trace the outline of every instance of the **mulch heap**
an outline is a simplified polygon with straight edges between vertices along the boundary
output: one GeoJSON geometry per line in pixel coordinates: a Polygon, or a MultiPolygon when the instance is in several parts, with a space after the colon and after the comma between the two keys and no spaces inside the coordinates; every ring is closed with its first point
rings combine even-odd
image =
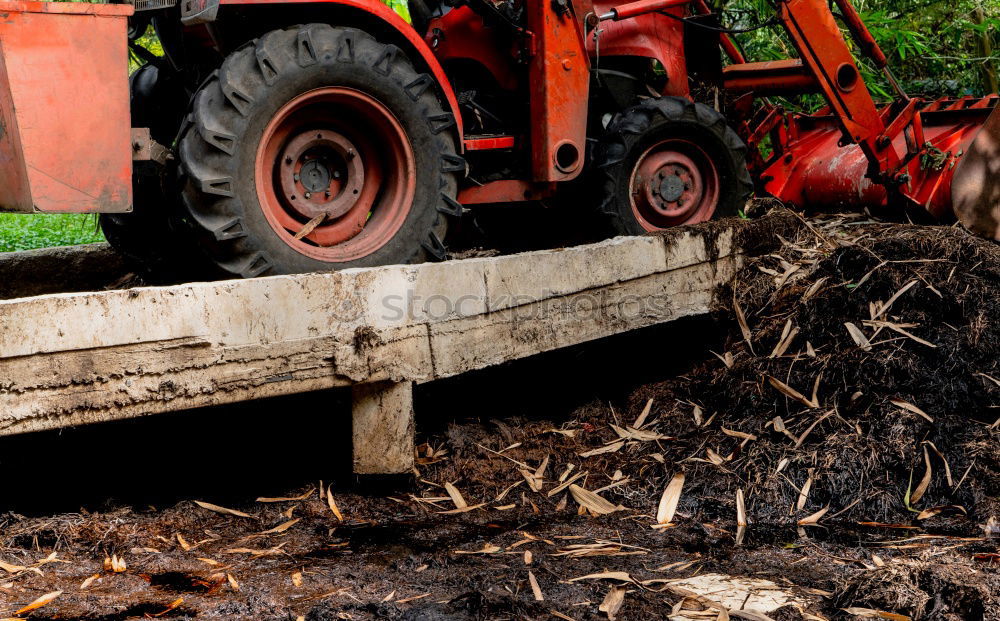
{"type": "MultiPolygon", "coordinates": [[[[1000,247],[955,228],[881,224],[845,216],[807,221],[774,253],[752,261],[737,278],[734,290],[722,293],[733,321],[725,351],[706,353],[706,359],[682,376],[640,388],[630,397],[628,412],[616,412],[598,404],[577,412],[577,420],[546,431],[550,439],[522,441],[528,429],[500,430],[513,447],[503,453],[492,480],[498,488],[519,481],[534,489],[537,479],[555,479],[559,493],[546,484],[546,498],[560,499],[562,491],[600,489],[608,507],[653,508],[671,478],[684,474],[677,513],[699,521],[775,526],[845,523],[910,524],[926,522],[972,534],[1000,519],[1000,323],[1000,247]],[[572,467],[555,453],[577,453],[572,467]]],[[[463,472],[462,467],[481,468],[482,462],[456,459],[434,477],[483,479],[481,472],[463,472]]],[[[486,448],[452,436],[459,457],[486,448]]]]}

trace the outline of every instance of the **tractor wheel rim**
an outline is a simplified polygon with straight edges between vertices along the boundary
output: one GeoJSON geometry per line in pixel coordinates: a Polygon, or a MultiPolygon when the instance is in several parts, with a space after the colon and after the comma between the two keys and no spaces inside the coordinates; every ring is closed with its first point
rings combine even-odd
{"type": "Polygon", "coordinates": [[[399,231],[411,209],[415,192],[415,160],[407,134],[391,111],[376,99],[358,90],[342,87],[326,87],[303,93],[280,108],[264,130],[257,152],[255,166],[255,184],[259,203],[268,223],[282,241],[300,253],[324,262],[346,262],[367,256],[381,248],[399,231]]]}
{"type": "Polygon", "coordinates": [[[719,198],[719,175],[715,164],[705,151],[693,142],[681,139],[670,139],[660,142],[647,149],[639,159],[630,179],[629,196],[634,216],[646,231],[655,231],[683,224],[692,224],[710,220],[716,209],[719,198]]]}

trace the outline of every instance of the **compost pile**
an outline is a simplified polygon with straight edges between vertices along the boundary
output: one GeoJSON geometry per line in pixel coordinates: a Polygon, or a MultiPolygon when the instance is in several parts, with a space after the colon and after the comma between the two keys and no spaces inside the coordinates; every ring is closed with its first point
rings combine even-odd
{"type": "MultiPolygon", "coordinates": [[[[26,619],[305,619],[653,619],[881,619],[1000,620],[1000,409],[999,328],[995,320],[1000,292],[1000,247],[952,228],[889,225],[848,216],[801,219],[786,213],[771,254],[750,259],[732,289],[722,290],[712,351],[687,352],[693,363],[626,392],[624,398],[543,412],[513,409],[506,416],[482,417],[471,400],[467,416],[431,422],[433,404],[421,403],[414,479],[378,488],[301,473],[299,490],[261,489],[260,496],[226,495],[227,482],[241,475],[209,450],[198,456],[220,484],[218,496],[191,498],[164,509],[137,504],[99,512],[35,517],[7,514],[0,522],[0,615],[26,619]]],[[[276,469],[298,469],[295,445],[251,449],[274,460],[276,469]]],[[[672,342],[650,339],[647,351],[619,350],[653,365],[671,352],[672,342]]]]}

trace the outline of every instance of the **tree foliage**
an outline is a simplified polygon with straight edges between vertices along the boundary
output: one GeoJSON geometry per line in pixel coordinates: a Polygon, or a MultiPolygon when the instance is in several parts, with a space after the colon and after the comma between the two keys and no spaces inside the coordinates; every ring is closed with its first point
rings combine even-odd
{"type": "MultiPolygon", "coordinates": [[[[853,0],[855,5],[878,43],[889,58],[890,66],[908,93],[932,96],[981,95],[997,91],[997,75],[1000,70],[1000,51],[997,47],[1000,30],[1000,3],[995,0],[853,0]]],[[[794,50],[779,27],[769,27],[736,36],[751,60],[770,60],[794,56],[794,50]]],[[[773,0],[720,0],[729,24],[741,28],[752,26],[774,14],[773,0]]],[[[874,94],[886,99],[892,96],[888,83],[866,59],[858,57],[865,79],[874,94]]]]}

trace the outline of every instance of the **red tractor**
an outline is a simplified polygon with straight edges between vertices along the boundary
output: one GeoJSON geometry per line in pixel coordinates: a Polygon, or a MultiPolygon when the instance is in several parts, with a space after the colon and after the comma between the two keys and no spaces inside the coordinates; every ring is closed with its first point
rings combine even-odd
{"type": "Polygon", "coordinates": [[[606,235],[642,233],[737,214],[755,189],[796,205],[866,207],[921,206],[942,219],[957,216],[980,233],[998,234],[1000,114],[992,115],[998,97],[931,100],[912,98],[900,89],[897,101],[878,107],[864,84],[841,26],[855,39],[855,48],[891,77],[884,56],[848,0],[836,0],[836,15],[824,0],[777,0],[773,23],[783,26],[800,57],[764,63],[749,63],[704,0],[641,0],[624,4],[571,0],[409,0],[411,25],[378,0],[181,0],[135,0],[134,14],[128,6],[0,1],[13,17],[0,27],[4,73],[0,78],[0,114],[8,130],[0,142],[0,206],[6,210],[98,212],[110,243],[161,272],[207,260],[224,274],[241,277],[444,259],[449,225],[477,206],[577,196],[576,219],[598,222],[606,235]],[[123,74],[126,19],[131,43],[153,25],[166,54],[159,58],[130,43],[148,62],[130,77],[130,116],[114,76],[123,74]],[[820,93],[829,105],[815,114],[790,114],[767,97],[820,93]]]}

